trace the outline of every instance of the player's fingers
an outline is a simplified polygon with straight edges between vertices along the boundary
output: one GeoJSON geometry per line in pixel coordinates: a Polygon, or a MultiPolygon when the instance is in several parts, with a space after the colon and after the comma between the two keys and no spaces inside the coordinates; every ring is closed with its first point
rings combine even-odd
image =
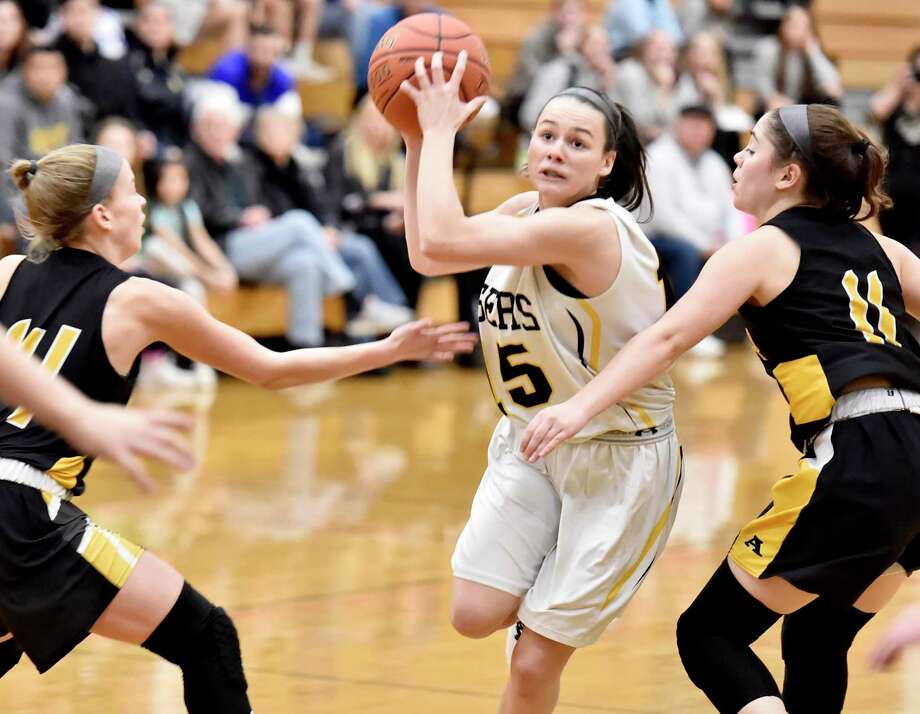
{"type": "Polygon", "coordinates": [[[539,421],[532,433],[525,455],[528,461],[534,462],[537,450],[542,443],[546,433],[552,426],[550,422],[546,417],[540,418],[538,417],[539,421]]]}
{"type": "Polygon", "coordinates": [[[537,457],[541,459],[551,452],[567,439],[565,432],[559,432],[552,437],[537,453],[537,457]]]}
{"type": "Polygon", "coordinates": [[[400,85],[400,91],[407,95],[417,104],[420,100],[421,94],[412,84],[409,80],[404,80],[400,85]]]}
{"type": "Polygon", "coordinates": [[[190,431],[194,427],[195,419],[189,414],[177,411],[163,410],[143,410],[153,425],[178,431],[186,432],[190,431]]]}
{"type": "Polygon", "coordinates": [[[478,96],[468,102],[465,107],[464,121],[475,115],[484,105],[487,100],[487,96],[478,96]]]}
{"type": "Polygon", "coordinates": [[[532,437],[533,431],[537,422],[538,416],[527,425],[522,435],[520,447],[521,453],[526,457],[528,454],[532,437]]]}
{"type": "Polygon", "coordinates": [[[468,54],[465,50],[461,50],[451,76],[449,86],[453,90],[458,90],[466,68],[468,54]]]}
{"type": "Polygon", "coordinates": [[[469,330],[469,322],[453,322],[455,323],[450,323],[439,325],[436,330],[438,334],[444,334],[462,332],[469,330]]]}
{"type": "Polygon", "coordinates": [[[134,481],[141,491],[148,494],[155,491],[155,483],[148,474],[142,463],[137,457],[130,453],[127,453],[118,457],[115,461],[125,470],[132,481],[134,481]]]}
{"type": "Polygon", "coordinates": [[[431,62],[431,74],[434,87],[435,86],[443,86],[445,83],[445,79],[443,65],[443,53],[439,51],[433,54],[431,62]]]}
{"type": "Polygon", "coordinates": [[[880,670],[885,669],[892,665],[897,660],[898,654],[897,649],[890,644],[883,642],[872,652],[869,659],[870,667],[875,670],[880,670]]]}
{"type": "Polygon", "coordinates": [[[415,66],[415,73],[421,90],[423,91],[431,88],[431,82],[426,67],[424,57],[420,56],[416,61],[415,66]]]}
{"type": "Polygon", "coordinates": [[[189,471],[194,465],[195,461],[193,452],[188,442],[173,430],[158,430],[151,433],[138,452],[157,460],[180,471],[189,471]]]}

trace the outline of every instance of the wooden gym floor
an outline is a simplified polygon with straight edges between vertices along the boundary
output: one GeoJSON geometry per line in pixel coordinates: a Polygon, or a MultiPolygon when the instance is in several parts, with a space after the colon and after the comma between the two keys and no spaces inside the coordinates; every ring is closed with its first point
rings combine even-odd
{"type": "MultiPolygon", "coordinates": [[[[484,465],[486,443],[497,416],[482,372],[440,368],[427,370],[399,370],[388,376],[361,378],[274,395],[224,378],[212,407],[201,403],[195,439],[202,459],[196,472],[181,476],[160,475],[160,492],[146,498],[110,468],[97,467],[81,504],[96,521],[147,546],[176,565],[196,587],[229,610],[239,628],[255,713],[389,714],[494,712],[506,674],[503,634],[484,641],[465,641],[449,627],[450,556],[484,465]]],[[[623,714],[694,713],[712,711],[682,672],[674,644],[674,622],[723,556],[739,526],[767,502],[771,481],[793,468],[796,456],[786,439],[786,408],[777,391],[746,348],[735,348],[724,362],[714,364],[684,358],[673,373],[679,389],[678,423],[686,455],[686,485],[678,519],[668,547],[623,617],[596,644],[575,656],[564,679],[559,713],[604,712],[623,714]]],[[[140,649],[92,638],[41,679],[25,660],[0,683],[0,711],[21,714],[168,714],[183,712],[179,671],[140,649]]],[[[851,687],[846,711],[852,714],[903,714],[920,711],[920,649],[909,655],[893,673],[871,674],[864,665],[868,647],[896,611],[920,597],[920,585],[912,583],[900,593],[892,608],[870,624],[851,656],[851,687]]],[[[777,627],[756,647],[775,673],[781,674],[777,627]]]]}

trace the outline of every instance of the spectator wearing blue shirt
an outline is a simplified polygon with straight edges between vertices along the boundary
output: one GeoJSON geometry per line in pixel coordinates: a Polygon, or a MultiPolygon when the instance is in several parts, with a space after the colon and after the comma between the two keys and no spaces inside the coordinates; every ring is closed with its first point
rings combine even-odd
{"type": "Polygon", "coordinates": [[[615,0],[607,5],[604,16],[604,24],[610,37],[611,46],[616,57],[622,58],[634,47],[654,31],[661,30],[668,33],[677,45],[683,45],[684,35],[676,15],[669,0],[615,0]]]}
{"type": "Polygon", "coordinates": [[[251,26],[249,39],[244,50],[231,51],[220,58],[208,74],[211,79],[228,84],[235,89],[241,102],[253,108],[265,105],[288,106],[299,114],[301,105],[294,80],[278,63],[284,48],[283,39],[272,26],[262,24],[251,26]]]}

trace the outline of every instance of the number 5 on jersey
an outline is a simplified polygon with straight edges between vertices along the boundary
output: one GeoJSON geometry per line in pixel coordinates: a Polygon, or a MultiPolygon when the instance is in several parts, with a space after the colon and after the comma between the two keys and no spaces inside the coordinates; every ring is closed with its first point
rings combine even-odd
{"type": "MultiPolygon", "coordinates": [[[[42,363],[44,369],[54,375],[58,374],[81,334],[81,330],[64,324],[59,330],[45,356],[42,363]]],[[[13,341],[20,344],[23,350],[30,356],[34,354],[46,331],[40,328],[29,330],[31,323],[31,319],[25,319],[17,322],[10,327],[6,336],[13,341]]],[[[7,418],[6,422],[21,429],[25,428],[31,421],[32,415],[21,407],[17,407],[7,418]]]]}
{"type": "Polygon", "coordinates": [[[527,355],[528,351],[523,344],[511,344],[498,347],[499,363],[502,380],[506,383],[518,378],[525,377],[530,383],[530,389],[520,386],[508,389],[508,394],[515,403],[525,408],[530,408],[547,403],[551,398],[553,390],[542,369],[537,365],[522,361],[519,357],[513,365],[511,360],[519,355],[527,355]]]}

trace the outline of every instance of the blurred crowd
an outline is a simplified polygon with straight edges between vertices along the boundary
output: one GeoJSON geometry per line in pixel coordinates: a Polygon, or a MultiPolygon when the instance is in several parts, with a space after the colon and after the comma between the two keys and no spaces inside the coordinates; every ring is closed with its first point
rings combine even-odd
{"type": "MultiPolygon", "coordinates": [[[[401,141],[367,98],[367,68],[373,48],[386,30],[407,15],[439,9],[425,0],[0,0],[0,166],[16,158],[36,158],[64,144],[91,140],[119,151],[134,167],[138,185],[148,200],[148,223],[141,253],[127,269],[174,285],[203,301],[235,291],[241,282],[284,286],[290,302],[285,342],[294,347],[326,344],[323,307],[326,296],[342,296],[346,306],[345,340],[369,339],[414,318],[422,279],[410,267],[403,235],[401,141]],[[353,114],[335,133],[305,124],[302,100],[319,82],[348,82],[356,89],[353,114]],[[203,42],[219,49],[208,71],[191,77],[179,61],[183,49],[203,42]],[[351,77],[318,62],[313,50],[328,38],[348,48],[351,77]]],[[[574,84],[589,86],[621,103],[633,114],[647,144],[654,211],[639,208],[678,298],[690,287],[706,260],[719,246],[751,229],[750,221],[731,206],[731,160],[761,113],[792,102],[842,102],[845,93],[838,70],[821,45],[808,4],[789,0],[680,0],[610,0],[600,22],[593,22],[584,0],[550,0],[546,17],[527,35],[501,98],[501,119],[525,140],[547,99],[574,84]]],[[[892,153],[887,186],[896,204],[880,218],[885,233],[920,251],[920,48],[871,100],[871,118],[892,153]]],[[[212,385],[210,370],[155,352],[145,357],[144,378],[179,385],[212,385]]],[[[27,249],[16,227],[17,200],[6,178],[0,188],[0,241],[6,253],[27,249]]],[[[476,278],[458,278],[460,317],[475,320],[476,278]]],[[[716,357],[725,347],[715,339],[702,343],[697,353],[716,357]]]]}

